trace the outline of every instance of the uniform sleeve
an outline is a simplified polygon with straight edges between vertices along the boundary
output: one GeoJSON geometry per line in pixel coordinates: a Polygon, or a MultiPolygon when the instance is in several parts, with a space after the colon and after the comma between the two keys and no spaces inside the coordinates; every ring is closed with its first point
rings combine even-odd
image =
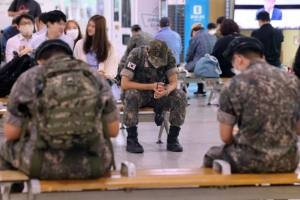
{"type": "Polygon", "coordinates": [[[172,50],[170,48],[168,51],[168,65],[166,67],[166,72],[165,72],[167,77],[169,77],[173,75],[178,73],[178,69],[176,65],[176,59],[172,50]]]}
{"type": "Polygon", "coordinates": [[[136,68],[140,66],[137,66],[138,63],[137,63],[140,58],[141,60],[142,59],[141,57],[139,58],[138,53],[138,48],[135,48],[135,49],[131,51],[126,61],[125,65],[120,74],[121,76],[125,76],[132,80],[134,76],[136,68]]]}
{"type": "Polygon", "coordinates": [[[136,42],[137,44],[136,38],[137,37],[133,36],[129,39],[127,46],[127,48],[125,52],[125,55],[128,56],[132,49],[133,50],[136,46],[137,48],[136,42]]]}
{"type": "Polygon", "coordinates": [[[11,4],[9,8],[8,7],[8,11],[17,12],[16,8],[17,2],[17,0],[14,0],[11,4]]]}
{"type": "Polygon", "coordinates": [[[236,124],[237,120],[237,117],[234,108],[235,105],[236,107],[238,103],[239,105],[238,99],[236,96],[236,91],[234,83],[234,81],[230,80],[223,86],[223,89],[220,95],[219,104],[220,106],[218,111],[217,116],[218,121],[232,126],[236,124]]]}
{"type": "Polygon", "coordinates": [[[103,114],[104,119],[107,123],[111,123],[117,120],[119,120],[120,114],[119,110],[116,105],[116,102],[111,91],[111,87],[108,84],[107,80],[96,71],[93,72],[99,84],[100,88],[100,98],[101,98],[104,105],[103,114]]]}

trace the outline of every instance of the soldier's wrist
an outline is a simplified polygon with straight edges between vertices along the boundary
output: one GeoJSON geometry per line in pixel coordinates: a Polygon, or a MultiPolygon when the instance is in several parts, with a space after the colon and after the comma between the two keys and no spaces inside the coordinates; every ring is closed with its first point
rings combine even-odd
{"type": "Polygon", "coordinates": [[[167,92],[165,96],[168,96],[170,94],[170,90],[166,89],[167,92]]]}

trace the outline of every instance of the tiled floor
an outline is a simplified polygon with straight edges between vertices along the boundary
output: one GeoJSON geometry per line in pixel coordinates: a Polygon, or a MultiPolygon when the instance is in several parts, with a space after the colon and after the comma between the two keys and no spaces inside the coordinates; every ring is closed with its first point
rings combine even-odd
{"type": "Polygon", "coordinates": [[[192,93],[196,90],[197,84],[191,84],[189,88],[191,98],[189,101],[190,105],[188,107],[185,122],[181,129],[179,140],[183,148],[183,152],[171,152],[166,150],[166,140],[167,136],[164,131],[162,139],[163,144],[156,144],[159,129],[153,121],[153,123],[145,122],[138,124],[139,141],[144,148],[144,153],[140,154],[133,154],[126,151],[126,141],[127,131],[121,131],[116,139],[112,139],[115,151],[115,158],[118,169],[120,166],[120,162],[125,161],[133,162],[138,169],[163,168],[193,168],[200,167],[202,164],[203,157],[207,150],[212,146],[222,144],[219,136],[218,125],[216,118],[217,106],[206,106],[208,97],[204,97],[195,95],[192,93]]]}

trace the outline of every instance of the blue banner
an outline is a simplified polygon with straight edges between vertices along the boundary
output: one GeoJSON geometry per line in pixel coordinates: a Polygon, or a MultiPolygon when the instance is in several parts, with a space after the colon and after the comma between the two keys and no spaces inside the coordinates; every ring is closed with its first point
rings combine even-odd
{"type": "Polygon", "coordinates": [[[186,0],[185,7],[185,22],[184,51],[184,57],[185,57],[188,47],[190,38],[191,28],[192,25],[197,22],[201,23],[206,30],[207,25],[209,22],[209,13],[210,5],[209,0],[186,0]]]}

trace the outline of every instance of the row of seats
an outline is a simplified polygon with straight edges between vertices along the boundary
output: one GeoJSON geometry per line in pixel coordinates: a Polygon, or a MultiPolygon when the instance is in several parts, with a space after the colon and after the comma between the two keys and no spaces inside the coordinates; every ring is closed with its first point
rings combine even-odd
{"type": "Polygon", "coordinates": [[[220,171],[207,168],[181,169],[162,169],[140,170],[135,171],[134,165],[127,162],[123,163],[120,171],[113,171],[109,172],[103,177],[97,179],[87,180],[37,180],[31,179],[19,171],[0,171],[0,182],[4,188],[2,195],[2,199],[6,200],[13,199],[44,199],[79,199],[86,198],[90,200],[95,199],[107,198],[112,199],[152,199],[156,198],[161,199],[241,199],[280,199],[299,198],[300,184],[300,168],[293,173],[287,174],[230,174],[224,175],[224,171],[228,170],[229,164],[222,161],[216,161],[214,164],[216,168],[220,167],[220,171]],[[24,193],[16,195],[9,193],[12,183],[26,182],[28,186],[28,194],[24,193]]]}

